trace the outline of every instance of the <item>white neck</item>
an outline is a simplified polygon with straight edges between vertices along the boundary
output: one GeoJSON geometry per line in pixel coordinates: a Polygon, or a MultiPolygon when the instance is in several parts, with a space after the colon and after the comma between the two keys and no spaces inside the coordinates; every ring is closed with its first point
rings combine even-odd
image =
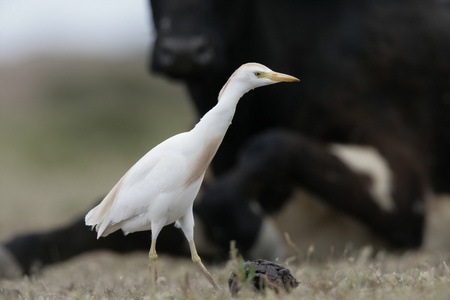
{"type": "Polygon", "coordinates": [[[219,95],[218,103],[209,111],[207,112],[193,130],[198,131],[211,131],[211,134],[224,136],[230,124],[235,113],[236,107],[240,99],[249,89],[246,85],[232,77],[231,77],[224,87],[219,95]]]}

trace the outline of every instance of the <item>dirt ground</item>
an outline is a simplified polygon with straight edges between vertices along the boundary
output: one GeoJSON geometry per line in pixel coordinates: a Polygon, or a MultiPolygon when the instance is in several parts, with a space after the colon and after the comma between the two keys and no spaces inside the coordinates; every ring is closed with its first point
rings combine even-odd
{"type": "MultiPolygon", "coordinates": [[[[61,225],[86,212],[100,196],[107,192],[131,165],[151,148],[164,139],[191,126],[197,120],[183,87],[175,82],[149,76],[146,70],[147,60],[143,57],[120,62],[89,60],[66,60],[51,58],[41,58],[0,68],[0,243],[20,232],[42,230],[61,225]]],[[[220,265],[207,266],[222,288],[215,292],[190,259],[169,257],[161,254],[158,263],[160,279],[158,286],[152,286],[147,253],[120,255],[108,252],[98,252],[81,255],[63,263],[46,267],[36,274],[13,280],[0,280],[0,299],[231,299],[227,284],[229,273],[237,267],[230,261],[220,265]]],[[[430,249],[396,255],[384,252],[372,253],[369,247],[360,251],[318,263],[292,259],[278,262],[286,265],[301,284],[290,294],[282,294],[283,299],[450,299],[450,251],[430,249]]],[[[242,290],[239,299],[272,299],[280,296],[268,291],[265,297],[250,290],[242,290]]],[[[450,240],[446,235],[441,238],[450,240]]]]}

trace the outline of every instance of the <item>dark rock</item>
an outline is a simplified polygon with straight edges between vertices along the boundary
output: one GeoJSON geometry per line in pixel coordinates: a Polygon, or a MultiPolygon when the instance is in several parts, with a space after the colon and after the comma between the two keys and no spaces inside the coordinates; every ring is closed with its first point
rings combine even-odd
{"type": "Polygon", "coordinates": [[[282,289],[289,293],[294,288],[300,284],[292,275],[289,269],[283,266],[267,260],[259,259],[252,261],[248,261],[244,263],[245,273],[245,278],[240,278],[241,276],[233,272],[230,275],[228,282],[229,289],[233,296],[237,295],[243,284],[247,279],[250,273],[250,270],[253,265],[254,271],[254,277],[247,283],[249,287],[253,287],[257,291],[263,291],[267,288],[273,289],[278,294],[282,289]]]}

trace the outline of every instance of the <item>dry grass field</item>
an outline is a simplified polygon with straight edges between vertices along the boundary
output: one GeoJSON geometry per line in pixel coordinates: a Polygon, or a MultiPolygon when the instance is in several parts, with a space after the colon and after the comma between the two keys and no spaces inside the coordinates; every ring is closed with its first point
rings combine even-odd
{"type": "MultiPolygon", "coordinates": [[[[191,126],[197,120],[182,86],[175,82],[148,76],[145,58],[116,62],[41,58],[0,68],[0,242],[20,232],[48,229],[63,224],[87,211],[100,196],[107,192],[129,167],[153,146],[166,138],[191,126]]],[[[207,267],[222,287],[220,291],[214,292],[207,281],[188,258],[173,258],[161,254],[158,263],[161,279],[157,288],[151,285],[147,253],[120,255],[109,252],[97,252],[82,255],[60,264],[46,267],[36,274],[14,280],[0,280],[0,299],[232,299],[227,286],[228,275],[237,267],[231,262],[207,267]]],[[[450,252],[434,250],[420,251],[397,254],[384,252],[372,253],[368,247],[360,251],[344,254],[320,263],[293,259],[279,262],[289,268],[300,284],[291,294],[277,295],[269,291],[265,296],[256,294],[250,290],[242,290],[238,299],[450,299],[450,252]]]]}

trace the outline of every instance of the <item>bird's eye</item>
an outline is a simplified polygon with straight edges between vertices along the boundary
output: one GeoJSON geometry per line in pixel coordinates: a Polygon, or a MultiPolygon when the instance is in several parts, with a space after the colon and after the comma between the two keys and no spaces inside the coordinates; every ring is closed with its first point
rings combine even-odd
{"type": "Polygon", "coordinates": [[[260,72],[255,72],[255,74],[254,72],[255,76],[259,77],[263,74],[260,72]]]}

